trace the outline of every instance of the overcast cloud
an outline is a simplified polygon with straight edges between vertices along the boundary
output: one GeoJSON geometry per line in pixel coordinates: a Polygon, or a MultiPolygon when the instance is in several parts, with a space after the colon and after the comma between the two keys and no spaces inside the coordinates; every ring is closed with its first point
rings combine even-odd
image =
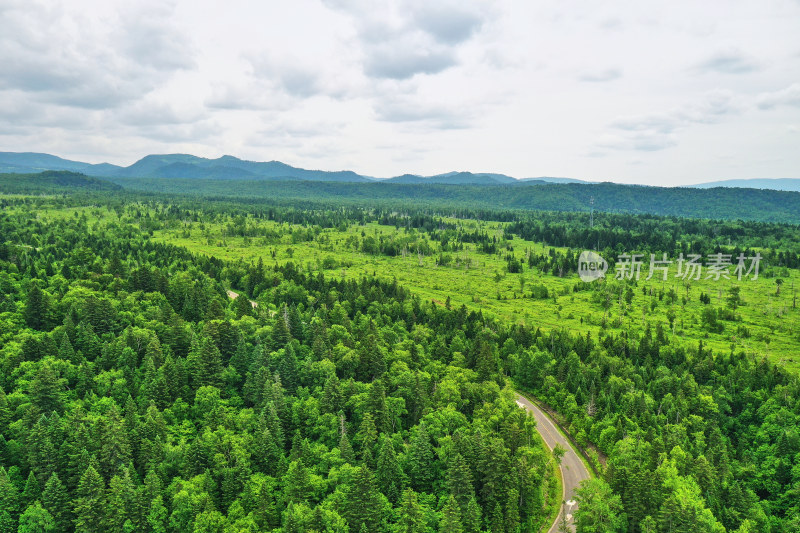
{"type": "Polygon", "coordinates": [[[454,170],[493,171],[520,177],[559,176],[651,184],[684,184],[716,179],[800,176],[800,4],[797,0],[674,2],[660,5],[633,1],[590,3],[568,0],[531,2],[520,0],[299,0],[291,2],[239,0],[101,1],[0,0],[0,151],[42,151],[72,159],[128,165],[148,153],[186,152],[208,157],[229,154],[253,160],[279,160],[304,168],[346,169],[382,178],[403,173],[434,174],[454,170]]]}

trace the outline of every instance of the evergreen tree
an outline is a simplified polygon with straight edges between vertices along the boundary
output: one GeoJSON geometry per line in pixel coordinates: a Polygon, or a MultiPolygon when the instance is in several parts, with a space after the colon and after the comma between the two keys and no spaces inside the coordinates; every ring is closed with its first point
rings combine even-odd
{"type": "Polygon", "coordinates": [[[475,495],[474,488],[472,482],[472,474],[469,466],[460,453],[456,453],[451,461],[447,477],[447,485],[451,495],[453,495],[459,504],[461,512],[465,513],[469,502],[475,495]]]}
{"type": "Polygon", "coordinates": [[[105,488],[103,480],[94,467],[90,465],[81,477],[77,490],[73,505],[75,516],[74,520],[76,533],[92,533],[104,530],[104,522],[106,517],[105,498],[105,488]]]}
{"type": "Polygon", "coordinates": [[[520,529],[519,498],[519,492],[515,489],[511,489],[509,492],[509,496],[508,503],[506,507],[505,528],[506,533],[519,533],[520,529]]]}
{"type": "Polygon", "coordinates": [[[492,533],[504,533],[504,519],[502,510],[501,506],[498,501],[493,507],[489,515],[489,531],[492,533]]]}
{"type": "Polygon", "coordinates": [[[369,412],[364,415],[358,432],[356,435],[361,448],[361,460],[370,467],[374,466],[374,459],[373,448],[377,438],[377,432],[374,424],[372,415],[369,412]]]}
{"type": "MultiPolygon", "coordinates": [[[[234,300],[234,310],[236,314],[236,318],[240,319],[245,316],[253,316],[253,307],[251,303],[245,295],[241,294],[234,300]]],[[[215,298],[212,303],[216,302],[219,307],[219,303],[215,298]]],[[[215,314],[220,315],[223,313],[218,312],[215,314]]]]}
{"type": "Polygon", "coordinates": [[[313,499],[314,493],[314,486],[311,480],[310,472],[301,459],[290,463],[288,470],[284,478],[284,493],[287,502],[304,503],[308,503],[313,499]]]}
{"type": "Polygon", "coordinates": [[[273,323],[273,327],[270,333],[268,346],[271,351],[277,351],[286,346],[290,338],[289,328],[287,324],[286,311],[285,305],[282,310],[275,314],[273,323]]]}
{"type": "Polygon", "coordinates": [[[407,459],[406,472],[408,473],[412,487],[419,492],[431,492],[435,472],[434,467],[434,451],[423,423],[412,429],[412,434],[407,459]]]}
{"type": "Polygon", "coordinates": [[[35,476],[33,471],[30,471],[22,494],[21,500],[23,504],[27,502],[32,502],[40,499],[41,494],[41,490],[36,476],[35,476]]]}
{"type": "Polygon", "coordinates": [[[45,331],[49,329],[50,323],[50,303],[48,298],[39,287],[37,283],[32,285],[28,294],[23,313],[23,317],[26,323],[30,328],[41,331],[45,331]]]}
{"type": "Polygon", "coordinates": [[[42,361],[37,365],[34,376],[29,385],[29,396],[33,405],[37,407],[41,413],[49,413],[53,411],[61,413],[63,406],[62,392],[64,388],[63,384],[63,380],[59,378],[55,370],[49,361],[42,361]]]}
{"type": "Polygon", "coordinates": [[[481,510],[475,497],[471,497],[467,505],[466,510],[462,515],[463,525],[465,533],[480,533],[482,525],[481,510]]]}
{"type": "Polygon", "coordinates": [[[463,533],[463,529],[459,505],[452,493],[448,498],[442,512],[442,518],[439,524],[439,531],[443,533],[463,533]]]}
{"type": "Polygon", "coordinates": [[[47,481],[41,496],[42,506],[53,516],[56,531],[66,531],[71,527],[72,521],[72,514],[69,503],[70,499],[67,489],[61,481],[56,473],[53,473],[47,481]]]}
{"type": "Polygon", "coordinates": [[[194,350],[190,356],[193,382],[195,387],[199,388],[203,386],[213,386],[218,388],[222,386],[222,358],[219,350],[211,339],[206,338],[202,340],[197,350],[194,350]]]}
{"type": "Polygon", "coordinates": [[[138,496],[134,485],[127,470],[123,470],[123,474],[113,476],[110,481],[107,493],[106,504],[106,526],[109,531],[124,531],[124,525],[126,521],[136,522],[138,513],[138,496]]]}
{"type": "Polygon", "coordinates": [[[398,503],[402,491],[404,474],[398,462],[392,441],[389,437],[384,437],[380,450],[378,458],[377,471],[377,477],[378,485],[382,493],[394,504],[398,503]]]}
{"type": "Polygon", "coordinates": [[[425,533],[427,530],[421,507],[419,503],[417,494],[412,489],[408,488],[403,492],[400,511],[400,518],[398,524],[398,533],[425,533]]]}
{"type": "Polygon", "coordinates": [[[347,520],[351,531],[357,531],[364,527],[371,533],[383,531],[383,502],[373,476],[369,469],[366,465],[362,465],[356,472],[355,476],[350,485],[345,492],[344,505],[341,515],[347,520]]]}
{"type": "Polygon", "coordinates": [[[4,465],[0,465],[0,512],[6,512],[11,517],[17,516],[19,503],[19,491],[9,477],[4,465]]]}
{"type": "Polygon", "coordinates": [[[290,343],[284,349],[278,363],[278,373],[284,386],[289,394],[294,394],[299,383],[299,366],[293,345],[290,343]]]}

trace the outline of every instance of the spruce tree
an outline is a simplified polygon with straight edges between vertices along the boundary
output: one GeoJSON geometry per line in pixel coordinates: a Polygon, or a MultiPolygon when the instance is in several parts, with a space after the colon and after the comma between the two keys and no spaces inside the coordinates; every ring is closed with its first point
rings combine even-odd
{"type": "Polygon", "coordinates": [[[350,485],[345,492],[344,505],[341,515],[347,520],[351,531],[358,531],[363,527],[371,533],[383,531],[383,503],[372,473],[366,465],[362,465],[357,471],[350,485]]]}
{"type": "Polygon", "coordinates": [[[76,533],[92,533],[105,530],[104,524],[106,516],[105,497],[105,488],[103,480],[94,467],[90,464],[79,481],[76,497],[73,501],[73,507],[75,515],[74,521],[76,533]]]}
{"type": "Polygon", "coordinates": [[[406,472],[408,473],[412,487],[417,491],[422,492],[431,492],[432,488],[432,482],[434,478],[434,451],[423,423],[412,429],[412,435],[407,458],[406,472]]]}
{"type": "Polygon", "coordinates": [[[48,298],[39,287],[36,282],[29,291],[23,312],[23,317],[27,326],[35,330],[44,331],[48,329],[50,324],[50,306],[48,298]]]}
{"type": "Polygon", "coordinates": [[[66,531],[70,528],[72,521],[72,514],[70,504],[70,498],[67,489],[61,481],[56,473],[53,473],[47,481],[41,496],[41,501],[44,508],[48,510],[55,520],[56,531],[66,531]]]}
{"type": "Polygon", "coordinates": [[[31,469],[27,478],[21,498],[21,502],[24,504],[28,502],[33,502],[40,499],[41,491],[37,478],[31,469]]]}
{"type": "Polygon", "coordinates": [[[447,475],[447,486],[450,492],[459,504],[462,514],[466,511],[468,503],[475,495],[474,488],[472,482],[472,474],[469,466],[466,461],[459,452],[452,458],[447,475]]]}
{"type": "Polygon", "coordinates": [[[153,498],[149,505],[146,517],[147,524],[151,533],[167,533],[168,517],[168,510],[164,505],[162,495],[158,495],[153,498]]]}
{"type": "Polygon", "coordinates": [[[356,436],[361,448],[361,460],[370,467],[374,466],[373,462],[374,460],[373,448],[377,438],[377,433],[371,413],[366,413],[363,418],[356,436]]]}
{"type": "Polygon", "coordinates": [[[0,465],[0,512],[7,512],[9,516],[13,517],[17,515],[20,502],[19,499],[19,491],[9,477],[4,465],[0,465]]]}
{"type": "Polygon", "coordinates": [[[467,504],[466,511],[461,515],[465,533],[480,533],[482,525],[481,510],[475,497],[472,497],[467,504]]]}
{"type": "Polygon", "coordinates": [[[446,503],[442,511],[442,517],[439,524],[439,531],[442,533],[463,533],[463,529],[461,521],[461,514],[458,503],[452,494],[448,498],[446,503]]]}
{"type": "Polygon", "coordinates": [[[418,496],[410,487],[403,492],[401,504],[400,515],[398,526],[398,533],[425,533],[427,529],[421,507],[418,500],[418,496]]]}
{"type": "Polygon", "coordinates": [[[398,462],[397,458],[391,438],[386,435],[383,439],[378,458],[377,471],[377,477],[378,485],[382,493],[388,498],[391,503],[396,505],[400,499],[403,483],[404,474],[398,462]]]}

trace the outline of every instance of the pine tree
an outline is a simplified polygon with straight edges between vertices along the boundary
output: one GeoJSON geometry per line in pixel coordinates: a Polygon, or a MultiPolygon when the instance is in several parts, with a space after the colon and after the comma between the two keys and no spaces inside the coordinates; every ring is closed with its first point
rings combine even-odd
{"type": "Polygon", "coordinates": [[[463,529],[461,521],[461,515],[458,503],[452,494],[448,498],[442,512],[442,518],[439,524],[439,531],[442,533],[463,533],[463,529]]]}
{"type": "Polygon", "coordinates": [[[387,436],[383,440],[378,457],[377,474],[378,485],[381,491],[389,500],[393,504],[397,504],[401,494],[404,474],[398,462],[397,458],[391,438],[387,436]]]}
{"type": "Polygon", "coordinates": [[[18,489],[10,479],[4,466],[0,464],[0,512],[7,512],[9,516],[16,516],[20,502],[18,489]]]}
{"type": "Polygon", "coordinates": [[[11,420],[12,415],[8,403],[7,396],[1,385],[0,387],[0,435],[4,434],[11,420]]]}
{"type": "Polygon", "coordinates": [[[192,361],[192,374],[194,385],[197,388],[204,386],[213,386],[218,388],[222,386],[222,360],[220,351],[211,339],[204,339],[201,344],[199,349],[192,361]]]}
{"type": "Polygon", "coordinates": [[[361,448],[361,460],[370,467],[374,466],[373,461],[373,448],[377,438],[377,433],[371,413],[366,413],[363,418],[356,436],[361,448]]]}
{"type": "Polygon", "coordinates": [[[424,424],[420,424],[413,429],[407,459],[406,473],[408,473],[412,487],[417,491],[422,492],[431,492],[435,472],[434,467],[434,451],[426,430],[424,424]]]}
{"type": "Polygon", "coordinates": [[[284,386],[289,394],[294,394],[299,383],[299,366],[294,348],[290,342],[284,349],[278,363],[278,373],[284,386]]]}
{"type": "Polygon", "coordinates": [[[236,318],[240,319],[245,316],[253,316],[253,307],[248,298],[245,295],[241,294],[234,300],[234,310],[236,314],[236,318]]]}
{"type": "Polygon", "coordinates": [[[499,502],[497,502],[492,509],[489,515],[489,531],[492,533],[504,533],[504,519],[502,509],[499,502]]]}
{"type": "Polygon", "coordinates": [[[71,343],[68,336],[64,335],[61,342],[58,353],[59,358],[63,360],[78,364],[78,359],[71,343]]]}
{"type": "Polygon", "coordinates": [[[342,515],[347,521],[351,531],[357,531],[364,527],[371,533],[383,531],[383,503],[378,489],[372,474],[366,465],[362,465],[357,471],[352,482],[345,493],[344,504],[342,515]]]}
{"type": "Polygon", "coordinates": [[[268,346],[271,351],[277,351],[286,346],[290,338],[290,334],[285,315],[285,305],[282,310],[275,314],[272,331],[270,333],[268,346]]]}
{"type": "Polygon", "coordinates": [[[41,491],[37,478],[32,470],[31,470],[26,481],[21,500],[23,504],[29,502],[33,502],[40,499],[41,491]]]}
{"type": "Polygon", "coordinates": [[[33,329],[41,331],[45,331],[49,329],[50,321],[50,306],[49,299],[38,286],[38,284],[34,284],[28,294],[25,306],[23,312],[23,317],[27,326],[33,329]]]}
{"type": "Polygon", "coordinates": [[[508,503],[506,507],[505,526],[505,533],[519,533],[520,529],[519,498],[519,492],[515,489],[510,489],[509,494],[508,503]]]}
{"type": "Polygon", "coordinates": [[[105,489],[103,480],[94,467],[90,465],[81,477],[77,490],[77,496],[73,502],[75,517],[75,533],[93,533],[104,530],[105,508],[104,494],[105,489]]]}
{"type": "Polygon", "coordinates": [[[42,505],[54,518],[56,531],[66,531],[70,528],[72,521],[72,514],[70,506],[70,498],[66,488],[61,481],[56,473],[53,473],[47,481],[43,492],[41,496],[42,505]]]}
{"type": "Polygon", "coordinates": [[[325,381],[323,391],[323,395],[320,401],[320,407],[324,413],[336,413],[342,408],[342,394],[338,377],[334,374],[325,381]]]}
{"type": "Polygon", "coordinates": [[[425,533],[427,530],[421,507],[419,503],[417,494],[412,489],[408,488],[403,492],[400,513],[398,533],[425,533]]]}
{"type": "Polygon", "coordinates": [[[480,533],[482,525],[481,510],[475,497],[472,497],[469,501],[467,505],[466,511],[462,514],[462,518],[464,530],[465,533],[480,533]]]}
{"type": "Polygon", "coordinates": [[[284,478],[284,493],[287,502],[303,503],[307,503],[312,500],[314,493],[314,488],[309,471],[301,459],[297,461],[292,461],[284,478]]]}
{"type": "Polygon", "coordinates": [[[382,381],[379,379],[372,382],[368,402],[370,411],[373,415],[376,427],[379,432],[386,433],[392,431],[389,413],[387,407],[385,390],[382,381]]]}
{"type": "Polygon", "coordinates": [[[122,475],[116,475],[111,478],[107,492],[106,505],[106,528],[110,531],[123,531],[123,527],[126,521],[136,521],[138,512],[138,496],[134,485],[127,470],[124,470],[122,475]]]}
{"type": "Polygon", "coordinates": [[[63,406],[62,392],[64,387],[63,380],[59,378],[55,370],[49,361],[43,361],[38,364],[32,380],[29,386],[29,397],[34,405],[43,413],[49,413],[53,411],[61,413],[63,406]]]}
{"type": "Polygon", "coordinates": [[[461,512],[465,513],[468,503],[475,495],[474,488],[472,482],[472,474],[469,466],[466,461],[460,453],[456,453],[452,460],[448,470],[447,481],[447,486],[450,492],[459,504],[461,512]]]}
{"type": "Polygon", "coordinates": [[[353,464],[355,463],[355,456],[346,431],[341,432],[338,448],[339,447],[341,457],[347,462],[353,464]]]}

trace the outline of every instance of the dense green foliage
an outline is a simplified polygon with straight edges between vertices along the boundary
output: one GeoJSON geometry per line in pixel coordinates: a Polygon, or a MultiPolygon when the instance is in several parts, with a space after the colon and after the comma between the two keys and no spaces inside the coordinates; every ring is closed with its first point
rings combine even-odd
{"type": "Polygon", "coordinates": [[[527,181],[497,185],[379,182],[349,182],[360,177],[352,173],[309,171],[300,178],[282,179],[279,170],[271,170],[269,179],[234,179],[238,170],[234,167],[209,168],[210,178],[182,178],[181,162],[169,165],[169,177],[125,177],[124,171],[120,176],[99,179],[64,171],[49,171],[39,174],[0,174],[0,191],[15,193],[68,193],[72,190],[108,190],[121,187],[130,192],[153,194],[188,195],[210,200],[222,199],[261,203],[266,200],[319,207],[331,203],[366,207],[401,208],[415,207],[442,210],[465,209],[535,211],[589,212],[592,198],[595,210],[600,212],[740,220],[800,223],[800,193],[773,190],[720,188],[705,189],[648,187],[616,184],[554,183],[527,181]]]}
{"type": "Polygon", "coordinates": [[[480,315],[421,302],[396,285],[372,279],[340,281],[286,267],[268,269],[255,265],[249,275],[262,278],[261,306],[253,308],[242,295],[231,302],[222,285],[232,267],[220,261],[194,256],[184,250],[150,241],[139,229],[123,223],[91,228],[82,216],[44,223],[32,210],[0,215],[0,233],[8,240],[0,252],[0,369],[0,529],[26,531],[288,531],[536,531],[546,519],[548,506],[555,499],[551,457],[538,438],[532,420],[517,408],[502,376],[499,346],[530,335],[524,330],[506,330],[480,315]]]}
{"type": "Polygon", "coordinates": [[[69,171],[46,171],[38,174],[0,174],[0,191],[21,194],[66,194],[78,191],[113,191],[123,189],[119,185],[97,178],[87,176],[83,174],[69,171]]]}
{"type": "Polygon", "coordinates": [[[358,202],[325,200],[325,190],[344,190],[342,184],[324,184],[318,197],[290,206],[245,199],[166,198],[132,193],[48,198],[0,198],[0,484],[0,531],[260,531],[537,531],[556,498],[551,455],[543,447],[529,418],[514,405],[508,378],[556,410],[568,431],[588,453],[600,476],[579,489],[578,532],[792,532],[800,530],[800,381],[765,352],[750,349],[750,326],[769,350],[771,337],[784,341],[784,353],[797,354],[796,313],[790,286],[800,262],[800,235],[794,225],[595,213],[593,228],[586,213],[494,211],[454,196],[436,208],[392,208],[389,198],[376,209],[358,209],[358,202]],[[740,286],[701,283],[655,284],[608,280],[592,284],[566,279],[583,248],[597,248],[610,258],[622,251],[685,253],[762,253],[765,262],[760,284],[740,286]],[[488,301],[455,292],[455,281],[477,269],[500,305],[544,310],[526,322],[483,311],[488,301]],[[408,263],[427,284],[442,283],[435,297],[419,298],[432,285],[408,287],[391,278],[408,263]],[[231,300],[228,288],[243,294],[231,300]]]}

